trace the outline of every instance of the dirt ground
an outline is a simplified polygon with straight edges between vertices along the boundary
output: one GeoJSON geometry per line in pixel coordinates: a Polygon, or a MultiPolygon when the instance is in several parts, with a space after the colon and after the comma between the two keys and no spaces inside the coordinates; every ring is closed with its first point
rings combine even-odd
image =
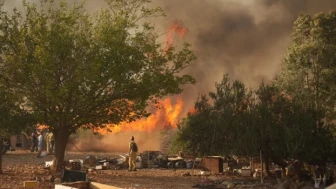
{"type": "MultiPolygon", "coordinates": [[[[205,176],[200,174],[202,170],[196,169],[178,169],[174,170],[170,169],[140,169],[135,172],[129,172],[125,169],[119,170],[111,170],[89,171],[88,176],[89,180],[92,181],[115,186],[122,188],[151,189],[171,189],[200,188],[231,188],[232,183],[237,188],[277,188],[276,180],[266,180],[264,185],[258,184],[259,180],[239,176],[217,175],[205,176]]],[[[24,181],[40,181],[40,188],[55,188],[55,184],[61,180],[56,178],[54,182],[49,181],[51,174],[49,170],[44,168],[45,162],[52,160],[52,156],[50,155],[43,156],[42,158],[37,158],[36,153],[32,153],[29,151],[18,150],[8,152],[3,157],[3,173],[0,177],[0,188],[18,189],[23,188],[24,181]]],[[[115,153],[89,153],[67,152],[65,154],[65,160],[76,159],[84,159],[89,155],[93,155],[98,158],[107,157],[111,157],[115,155],[115,153]]]]}

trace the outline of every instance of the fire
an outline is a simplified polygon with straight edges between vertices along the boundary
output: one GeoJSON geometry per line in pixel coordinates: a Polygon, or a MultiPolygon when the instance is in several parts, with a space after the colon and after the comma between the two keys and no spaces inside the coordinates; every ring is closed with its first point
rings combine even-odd
{"type": "Polygon", "coordinates": [[[42,131],[49,128],[49,126],[45,125],[38,124],[36,127],[39,131],[42,131]]]}
{"type": "MultiPolygon", "coordinates": [[[[177,99],[176,105],[172,103],[170,98],[166,98],[160,102],[161,108],[158,109],[148,117],[134,122],[128,123],[122,123],[118,125],[107,125],[106,128],[98,128],[94,129],[94,132],[99,133],[105,135],[110,131],[114,133],[126,131],[136,131],[151,132],[159,129],[176,128],[177,126],[178,120],[182,111],[183,103],[181,99],[177,99]]],[[[166,52],[173,47],[175,34],[182,38],[184,37],[188,30],[182,26],[184,25],[180,22],[176,21],[169,27],[167,34],[165,44],[164,52],[166,52]]]]}
{"type": "Polygon", "coordinates": [[[166,52],[173,46],[174,42],[174,36],[173,34],[175,33],[181,37],[181,38],[184,37],[187,32],[187,29],[183,27],[182,23],[175,21],[170,27],[168,30],[166,40],[166,45],[164,51],[165,52],[166,52]]]}
{"type": "Polygon", "coordinates": [[[95,129],[95,132],[99,133],[103,135],[107,134],[109,130],[113,133],[129,131],[151,132],[155,130],[174,128],[176,128],[182,111],[183,103],[181,99],[177,99],[174,105],[169,97],[159,102],[159,108],[152,114],[148,117],[134,122],[126,123],[125,122],[118,125],[109,125],[105,128],[101,128],[95,129]]]}
{"type": "Polygon", "coordinates": [[[188,114],[189,115],[195,115],[199,113],[197,109],[193,107],[194,108],[189,109],[188,114]]]}

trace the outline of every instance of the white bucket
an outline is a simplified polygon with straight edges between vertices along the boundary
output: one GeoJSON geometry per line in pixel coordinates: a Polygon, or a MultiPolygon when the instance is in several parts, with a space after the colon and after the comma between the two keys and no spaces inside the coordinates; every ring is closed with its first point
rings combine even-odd
{"type": "Polygon", "coordinates": [[[136,162],[136,168],[138,169],[142,168],[142,163],[140,162],[136,162]]]}
{"type": "Polygon", "coordinates": [[[320,182],[320,180],[318,179],[314,181],[316,182],[315,183],[314,188],[319,188],[320,182]]]}

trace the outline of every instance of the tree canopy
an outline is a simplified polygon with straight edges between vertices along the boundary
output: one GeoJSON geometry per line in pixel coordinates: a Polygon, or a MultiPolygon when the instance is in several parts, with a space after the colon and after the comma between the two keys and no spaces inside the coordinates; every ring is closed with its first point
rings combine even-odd
{"type": "Polygon", "coordinates": [[[23,103],[22,105],[29,108],[38,122],[49,126],[55,137],[55,147],[56,167],[60,166],[63,160],[66,144],[70,135],[83,127],[89,128],[104,127],[108,124],[117,124],[123,121],[131,121],[147,115],[146,108],[148,103],[164,96],[182,92],[182,85],[191,84],[196,81],[190,76],[180,72],[196,58],[186,43],[180,50],[173,47],[165,49],[158,39],[156,27],[145,19],[163,15],[161,8],[151,8],[148,0],[106,0],[108,7],[100,10],[93,15],[89,14],[84,8],[85,2],[77,2],[70,6],[64,0],[57,3],[53,1],[41,1],[39,5],[23,1],[23,12],[15,10],[11,13],[1,8],[0,34],[1,48],[1,63],[4,69],[2,75],[23,103]]]}
{"type": "Polygon", "coordinates": [[[280,72],[270,84],[261,82],[258,89],[247,92],[243,83],[236,81],[231,81],[226,74],[221,83],[216,84],[216,91],[203,96],[195,102],[196,113],[188,115],[186,119],[179,126],[173,147],[178,149],[180,145],[193,153],[197,153],[201,156],[214,154],[221,155],[235,154],[252,156],[257,154],[261,151],[265,159],[271,158],[275,163],[279,163],[278,159],[294,159],[319,164],[336,159],[335,112],[335,104],[336,45],[336,11],[325,14],[321,13],[314,15],[301,14],[294,24],[291,42],[284,56],[280,72]],[[214,145],[212,137],[203,137],[204,133],[213,136],[218,141],[214,145]]]}
{"type": "Polygon", "coordinates": [[[336,25],[336,12],[334,11],[326,14],[322,13],[314,15],[300,14],[294,24],[291,43],[284,57],[281,70],[276,80],[278,85],[282,87],[283,90],[292,95],[301,96],[303,100],[306,100],[306,105],[311,104],[318,108],[326,112],[326,118],[330,120],[335,119],[335,105],[336,95],[335,97],[336,83],[335,79],[336,73],[336,39],[335,35],[336,25]]]}
{"type": "MultiPolygon", "coordinates": [[[[179,128],[173,141],[172,149],[175,150],[183,149],[186,153],[195,154],[199,156],[218,155],[229,156],[233,154],[243,156],[257,156],[261,151],[266,162],[270,160],[284,168],[283,159],[295,159],[309,163],[320,164],[335,159],[336,155],[335,146],[336,138],[334,134],[334,124],[324,122],[320,112],[313,105],[309,106],[303,102],[300,97],[294,97],[287,94],[274,84],[267,85],[262,82],[257,90],[248,91],[243,84],[236,80],[231,82],[228,75],[224,75],[223,79],[221,83],[216,84],[216,92],[209,93],[209,98],[203,94],[195,103],[195,111],[188,114],[187,118],[180,123],[179,128]]],[[[268,163],[266,163],[266,169],[269,170],[268,163]]]]}

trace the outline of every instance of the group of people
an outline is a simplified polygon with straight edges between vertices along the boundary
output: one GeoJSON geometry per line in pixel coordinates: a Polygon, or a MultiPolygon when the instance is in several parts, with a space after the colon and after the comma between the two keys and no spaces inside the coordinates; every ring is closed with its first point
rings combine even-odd
{"type": "MultiPolygon", "coordinates": [[[[54,153],[55,140],[54,139],[53,133],[48,131],[47,129],[45,134],[43,134],[43,131],[39,132],[40,131],[33,132],[31,136],[32,140],[32,143],[31,152],[35,152],[34,151],[38,152],[37,157],[41,157],[41,154],[43,145],[43,141],[47,142],[46,143],[46,149],[48,154],[50,154],[54,153]]],[[[129,171],[136,171],[136,158],[138,150],[137,144],[135,143],[133,135],[130,139],[129,148],[129,171]]]]}
{"type": "Polygon", "coordinates": [[[53,133],[48,130],[46,130],[46,131],[43,135],[43,131],[34,131],[31,136],[32,140],[32,143],[31,152],[35,152],[34,151],[38,152],[37,157],[41,157],[42,150],[44,140],[46,143],[46,148],[47,154],[51,154],[54,153],[55,140],[54,139],[53,133]]]}

